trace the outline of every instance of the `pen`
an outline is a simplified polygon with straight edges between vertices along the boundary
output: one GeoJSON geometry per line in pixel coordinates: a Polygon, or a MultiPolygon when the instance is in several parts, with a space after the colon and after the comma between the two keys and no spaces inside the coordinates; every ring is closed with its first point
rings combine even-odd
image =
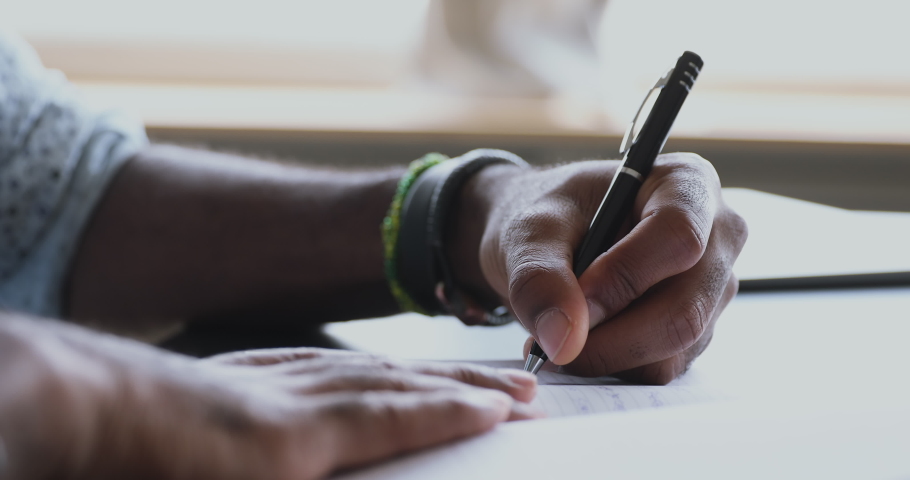
{"type": "MultiPolygon", "coordinates": [[[[579,277],[596,258],[615,244],[621,227],[633,204],[642,183],[650,172],[656,158],[664,146],[676,117],[702,68],[703,62],[697,54],[686,50],[679,58],[676,65],[659,79],[649,92],[625,133],[620,149],[623,159],[596,213],[582,244],[575,257],[573,269],[575,276],[579,277]]],[[[534,340],[523,370],[537,374],[548,358],[542,348],[534,340]]]]}

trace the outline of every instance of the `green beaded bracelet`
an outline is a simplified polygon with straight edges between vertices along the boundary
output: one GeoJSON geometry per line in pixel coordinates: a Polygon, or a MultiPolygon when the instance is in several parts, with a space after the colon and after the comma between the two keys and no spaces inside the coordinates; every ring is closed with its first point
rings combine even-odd
{"type": "Polygon", "coordinates": [[[396,264],[397,260],[396,255],[398,239],[401,223],[401,216],[402,206],[409,190],[420,175],[430,168],[449,159],[446,155],[438,153],[428,153],[421,158],[410,163],[408,170],[399,182],[387,215],[384,219],[381,227],[384,251],[384,261],[385,273],[391,292],[403,311],[413,311],[419,313],[427,313],[419,307],[402,286],[398,279],[396,264]]]}

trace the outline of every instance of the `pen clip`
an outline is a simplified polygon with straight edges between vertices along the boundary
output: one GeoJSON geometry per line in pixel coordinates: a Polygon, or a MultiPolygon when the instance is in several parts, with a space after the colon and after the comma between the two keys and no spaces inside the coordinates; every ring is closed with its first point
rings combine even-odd
{"type": "Polygon", "coordinates": [[[662,88],[667,85],[667,83],[674,70],[671,67],[654,85],[649,91],[629,125],[625,132],[620,148],[620,154],[625,155],[637,141],[642,128],[646,122],[662,88]],[[643,111],[646,114],[642,115],[643,111]]]}

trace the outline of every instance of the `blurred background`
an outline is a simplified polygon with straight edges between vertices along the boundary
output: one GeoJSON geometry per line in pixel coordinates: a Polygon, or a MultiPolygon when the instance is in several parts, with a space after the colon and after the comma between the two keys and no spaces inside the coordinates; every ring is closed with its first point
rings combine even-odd
{"type": "Polygon", "coordinates": [[[743,186],[848,208],[910,211],[910,63],[908,59],[910,1],[770,0],[755,2],[712,0],[260,0],[256,2],[201,0],[0,0],[0,27],[18,32],[36,48],[47,66],[63,70],[95,105],[121,107],[143,118],[152,139],[334,165],[374,165],[406,162],[430,150],[455,155],[476,147],[505,147],[536,163],[617,157],[620,137],[651,84],[687,49],[701,54],[706,64],[664,151],[694,151],[713,161],[725,186],[743,186]]]}

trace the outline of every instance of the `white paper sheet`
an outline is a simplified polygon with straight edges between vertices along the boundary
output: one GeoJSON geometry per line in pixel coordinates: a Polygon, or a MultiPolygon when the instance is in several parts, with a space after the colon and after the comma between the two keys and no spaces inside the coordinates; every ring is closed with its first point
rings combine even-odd
{"type": "Polygon", "coordinates": [[[734,271],[740,279],[752,279],[910,271],[910,255],[906,254],[910,239],[910,213],[894,212],[853,211],[746,189],[724,189],[724,197],[734,210],[745,218],[749,227],[749,238],[734,266],[734,271]]]}
{"type": "Polygon", "coordinates": [[[906,461],[910,446],[910,407],[898,405],[861,409],[817,403],[792,405],[783,400],[779,402],[734,402],[551,420],[518,422],[501,425],[488,434],[405,457],[367,469],[344,475],[345,480],[415,480],[546,479],[631,478],[716,479],[818,478],[831,479],[910,479],[910,462],[906,461]]]}
{"type": "MultiPolygon", "coordinates": [[[[613,377],[580,377],[558,373],[550,363],[538,373],[538,392],[533,404],[542,409],[550,418],[672,406],[727,400],[729,396],[706,387],[690,376],[685,376],[666,386],[653,386],[631,385],[613,377]]],[[[521,368],[522,362],[518,360],[512,361],[492,361],[474,362],[500,368],[521,368]]]]}

